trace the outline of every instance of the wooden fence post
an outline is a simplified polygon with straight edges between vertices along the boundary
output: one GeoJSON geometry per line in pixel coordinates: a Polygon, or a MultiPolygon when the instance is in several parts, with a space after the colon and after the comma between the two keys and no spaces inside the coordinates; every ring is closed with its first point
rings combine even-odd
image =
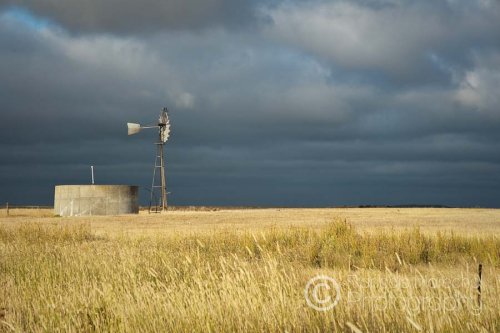
{"type": "Polygon", "coordinates": [[[480,308],[481,306],[481,291],[482,273],[482,263],[480,263],[478,269],[478,278],[479,276],[478,283],[478,288],[477,286],[478,294],[478,304],[480,308]]]}

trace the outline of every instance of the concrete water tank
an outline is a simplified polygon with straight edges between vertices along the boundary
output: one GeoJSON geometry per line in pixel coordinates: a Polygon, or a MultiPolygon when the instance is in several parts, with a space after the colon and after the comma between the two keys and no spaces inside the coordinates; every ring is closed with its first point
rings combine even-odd
{"type": "Polygon", "coordinates": [[[55,186],[54,207],[54,211],[56,215],[65,216],[81,216],[104,215],[137,214],[139,210],[138,199],[138,186],[120,185],[60,185],[55,186]]]}

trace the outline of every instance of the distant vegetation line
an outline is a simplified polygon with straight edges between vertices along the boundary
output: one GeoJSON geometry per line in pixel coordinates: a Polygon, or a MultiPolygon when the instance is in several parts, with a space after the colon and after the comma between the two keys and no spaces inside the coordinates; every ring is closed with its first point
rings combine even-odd
{"type": "MultiPolygon", "coordinates": [[[[241,205],[228,206],[224,205],[212,205],[208,206],[202,205],[172,205],[168,207],[169,210],[194,211],[232,210],[249,209],[264,209],[309,208],[309,209],[316,208],[485,208],[487,207],[475,206],[455,206],[436,204],[400,204],[398,205],[343,205],[321,206],[265,206],[251,205],[247,206],[241,205]]],[[[53,209],[53,206],[49,205],[28,205],[16,204],[14,205],[9,203],[8,205],[9,209],[53,209]]],[[[0,205],[0,209],[7,209],[7,203],[6,203],[0,205]]],[[[149,206],[140,206],[140,210],[148,210],[149,206]]]]}

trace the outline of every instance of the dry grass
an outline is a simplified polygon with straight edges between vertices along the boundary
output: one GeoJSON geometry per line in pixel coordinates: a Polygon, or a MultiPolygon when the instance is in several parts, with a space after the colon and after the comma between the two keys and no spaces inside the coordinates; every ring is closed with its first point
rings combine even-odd
{"type": "Polygon", "coordinates": [[[249,230],[257,230],[272,228],[286,228],[296,226],[312,228],[319,228],[337,218],[346,219],[361,232],[396,231],[416,227],[425,233],[435,234],[440,231],[452,231],[457,234],[478,235],[500,234],[500,209],[424,208],[320,208],[314,209],[271,208],[267,209],[243,209],[202,211],[186,210],[180,210],[170,211],[165,214],[149,214],[142,210],[139,216],[134,215],[68,218],[63,217],[55,218],[52,210],[45,209],[35,210],[20,209],[10,211],[10,217],[6,218],[5,211],[0,210],[0,221],[6,223],[32,222],[49,223],[68,223],[72,224],[76,221],[83,223],[90,223],[93,231],[99,234],[115,235],[124,233],[129,234],[164,234],[184,232],[209,231],[225,229],[244,231],[249,230]]]}
{"type": "Polygon", "coordinates": [[[168,214],[74,219],[16,216],[0,219],[0,331],[107,331],[372,331],[500,332],[500,241],[495,210],[364,210],[320,210],[249,210],[198,212],[173,211],[168,214]],[[304,287],[309,279],[320,273],[334,277],[341,286],[341,297],[338,305],[330,311],[319,312],[307,306],[304,296],[304,287]],[[484,263],[482,307],[478,308],[476,288],[478,262],[484,263]],[[467,235],[464,223],[468,223],[474,235],[467,235]],[[446,230],[454,229],[453,218],[458,218],[454,233],[446,230]],[[345,223],[346,214],[352,223],[345,223]]]}

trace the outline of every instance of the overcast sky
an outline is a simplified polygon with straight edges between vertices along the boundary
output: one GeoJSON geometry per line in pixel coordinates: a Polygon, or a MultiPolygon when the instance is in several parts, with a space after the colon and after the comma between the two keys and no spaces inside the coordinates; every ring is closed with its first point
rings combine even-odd
{"type": "Polygon", "coordinates": [[[370,0],[342,1],[150,0],[37,0],[0,1],[0,201],[16,204],[53,204],[54,185],[90,183],[90,165],[94,165],[97,184],[133,184],[141,186],[142,203],[146,203],[147,189],[150,185],[155,152],[154,131],[127,137],[126,122],[154,123],[163,106],[169,107],[173,133],[166,147],[167,179],[171,205],[194,205],[329,206],[371,204],[431,204],[500,207],[500,2],[496,0],[370,0]]]}

